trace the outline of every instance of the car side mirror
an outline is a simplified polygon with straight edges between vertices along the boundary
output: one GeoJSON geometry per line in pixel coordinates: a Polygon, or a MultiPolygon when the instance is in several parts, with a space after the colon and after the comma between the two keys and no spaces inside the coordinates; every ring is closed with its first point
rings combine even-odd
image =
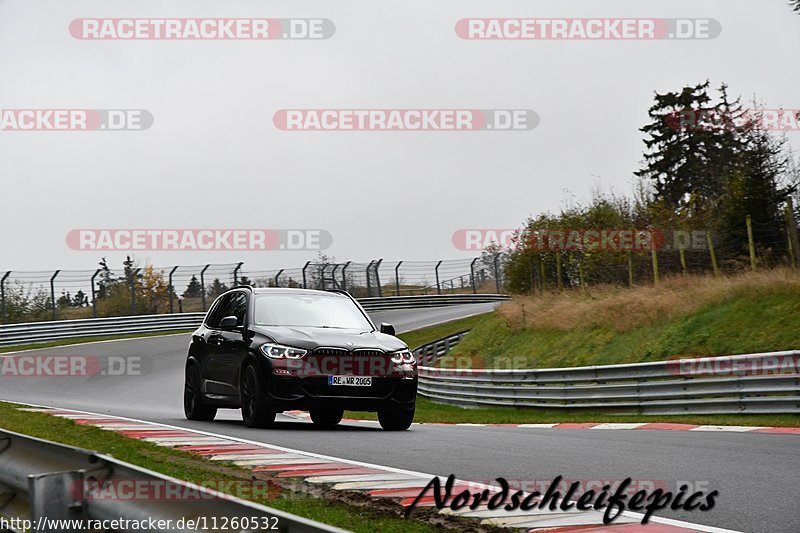
{"type": "Polygon", "coordinates": [[[391,324],[385,323],[381,323],[380,328],[380,332],[386,334],[394,336],[396,333],[395,327],[391,324]]]}
{"type": "Polygon", "coordinates": [[[220,329],[235,329],[238,325],[238,320],[236,316],[229,316],[223,318],[220,323],[220,329]]]}

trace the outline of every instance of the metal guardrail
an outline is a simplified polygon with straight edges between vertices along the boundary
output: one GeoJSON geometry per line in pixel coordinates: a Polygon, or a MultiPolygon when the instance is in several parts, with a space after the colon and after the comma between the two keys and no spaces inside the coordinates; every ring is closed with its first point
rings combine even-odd
{"type": "MultiPolygon", "coordinates": [[[[2,325],[0,329],[0,346],[47,342],[73,338],[91,337],[126,334],[152,333],[170,331],[192,330],[200,325],[206,313],[185,313],[181,314],[149,315],[76,320],[69,320],[2,325]]],[[[508,298],[502,295],[466,295],[414,296],[358,299],[362,306],[368,311],[424,308],[467,304],[500,302],[508,298]]]]}
{"type": "Polygon", "coordinates": [[[435,401],[468,407],[498,406],[570,410],[587,410],[618,414],[666,415],[674,414],[717,414],[736,413],[761,414],[800,413],[800,351],[792,351],[631,364],[566,368],[508,370],[435,368],[430,366],[465,336],[464,332],[415,349],[420,364],[419,393],[435,401]]]}
{"type": "MultiPolygon", "coordinates": [[[[287,533],[343,532],[342,530],[169,477],[90,451],[59,444],[0,429],[0,515],[30,521],[34,524],[45,524],[39,520],[120,520],[151,522],[171,520],[170,531],[186,531],[190,529],[176,527],[180,520],[205,520],[207,525],[215,524],[224,531],[242,531],[263,529],[264,527],[240,526],[255,521],[261,526],[268,520],[275,530],[287,533]],[[167,498],[116,498],[96,492],[110,486],[121,487],[137,484],[157,489],[159,494],[175,496],[167,498]]],[[[77,531],[80,527],[57,527],[52,522],[38,531],[77,531]]],[[[122,531],[140,531],[149,529],[136,527],[130,522],[122,522],[122,531]]]]}

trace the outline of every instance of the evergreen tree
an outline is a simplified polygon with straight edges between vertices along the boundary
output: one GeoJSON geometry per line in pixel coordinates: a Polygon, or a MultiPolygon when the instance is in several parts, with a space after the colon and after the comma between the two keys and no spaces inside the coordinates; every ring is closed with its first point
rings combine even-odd
{"type": "Polygon", "coordinates": [[[185,298],[198,298],[202,296],[202,287],[200,283],[195,275],[193,275],[186,289],[182,295],[185,298]]]}
{"type": "Polygon", "coordinates": [[[221,282],[219,278],[215,278],[212,282],[208,289],[208,295],[211,299],[215,299],[220,295],[228,291],[228,287],[223,283],[221,282]]]}

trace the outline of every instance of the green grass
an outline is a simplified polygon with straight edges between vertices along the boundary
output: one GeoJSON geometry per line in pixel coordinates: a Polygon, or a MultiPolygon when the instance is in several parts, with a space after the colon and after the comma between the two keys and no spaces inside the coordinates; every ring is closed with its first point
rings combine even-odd
{"type": "Polygon", "coordinates": [[[512,327],[499,312],[481,317],[469,336],[453,350],[451,357],[442,361],[442,366],[453,366],[459,356],[469,358],[475,368],[507,368],[510,364],[517,368],[545,368],[657,361],[682,357],[728,355],[786,350],[800,348],[800,291],[769,294],[742,292],[706,305],[683,316],[674,316],[659,322],[621,330],[610,324],[563,330],[550,327],[512,327]]]}
{"type": "Polygon", "coordinates": [[[67,339],[43,343],[30,344],[0,347],[0,353],[4,353],[20,351],[72,345],[93,342],[113,340],[163,336],[176,334],[189,333],[189,330],[176,330],[172,331],[158,332],[104,336],[86,337],[67,339]]]}
{"type": "MultiPolygon", "coordinates": [[[[706,425],[722,425],[784,427],[800,427],[800,415],[678,415],[672,416],[614,415],[586,412],[580,413],[552,410],[496,407],[497,408],[464,408],[452,405],[439,404],[422,397],[418,397],[416,414],[414,421],[424,423],[491,423],[506,424],[549,423],[573,423],[588,422],[601,423],[650,423],[661,422],[706,425]]],[[[368,420],[376,420],[375,413],[348,412],[345,417],[368,420]]]]}
{"type": "Polygon", "coordinates": [[[470,330],[478,324],[485,315],[484,314],[451,321],[433,326],[411,331],[397,335],[401,339],[408,344],[411,350],[421,346],[462,331],[470,330]]]}
{"type": "MultiPolygon", "coordinates": [[[[76,425],[72,421],[41,413],[19,411],[17,405],[0,402],[0,426],[4,429],[112,455],[121,460],[189,482],[224,487],[225,482],[246,482],[251,479],[250,471],[239,467],[222,465],[189,453],[162,447],[90,426],[76,425]]],[[[356,532],[423,533],[441,531],[441,528],[412,519],[405,519],[372,509],[283,490],[275,499],[269,499],[255,490],[253,501],[284,511],[356,532]]]]}

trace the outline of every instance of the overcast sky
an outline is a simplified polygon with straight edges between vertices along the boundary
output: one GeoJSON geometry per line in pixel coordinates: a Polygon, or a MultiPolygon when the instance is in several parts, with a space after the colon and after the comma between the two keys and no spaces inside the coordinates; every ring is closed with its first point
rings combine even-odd
{"type": "MultiPolygon", "coordinates": [[[[796,59],[800,44],[800,19],[783,0],[644,0],[359,1],[64,1],[0,0],[0,109],[31,108],[145,109],[154,115],[153,126],[144,131],[50,132],[0,131],[1,198],[0,270],[92,269],[102,254],[118,264],[125,254],[71,251],[64,238],[76,228],[321,228],[333,234],[333,245],[325,252],[341,260],[463,258],[473,254],[454,249],[450,238],[458,228],[516,228],[529,214],[558,210],[569,198],[586,199],[594,186],[627,194],[644,149],[640,132],[655,91],[665,92],[708,79],[750,99],[754,93],[769,107],[800,108],[800,74],[796,59]],[[337,27],[332,39],[313,41],[85,41],[70,37],[69,22],[80,17],[228,17],[329,18],[337,27]],[[606,41],[469,41],[456,36],[455,22],[464,17],[633,17],[714,18],[722,24],[722,35],[714,40],[606,41]],[[505,132],[289,132],[276,129],[271,118],[285,108],[533,109],[542,121],[534,130],[505,132]]],[[[292,267],[313,258],[316,252],[142,252],[135,255],[158,265],[245,262],[252,268],[292,267]]],[[[793,145],[800,149],[800,133],[788,134],[793,145]]]]}

